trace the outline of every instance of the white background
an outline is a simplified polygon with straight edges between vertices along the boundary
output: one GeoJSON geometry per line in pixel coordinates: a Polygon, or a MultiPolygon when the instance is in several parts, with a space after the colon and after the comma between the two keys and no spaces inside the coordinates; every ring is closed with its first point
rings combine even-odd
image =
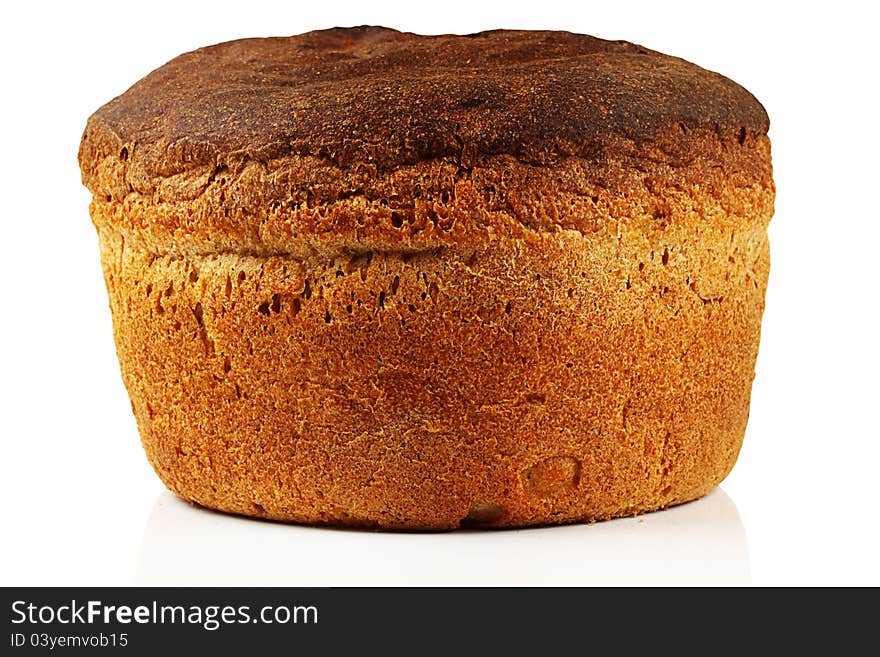
{"type": "Polygon", "coordinates": [[[0,164],[2,168],[0,377],[0,483],[4,505],[0,543],[0,585],[248,584],[330,585],[351,584],[880,584],[878,377],[878,188],[880,184],[875,27],[868,3],[600,3],[358,2],[237,2],[62,3],[9,3],[3,7],[0,164]],[[498,27],[560,29],[634,41],[721,72],[751,90],[769,110],[778,198],[771,229],[772,269],[749,426],[739,463],[720,489],[702,501],[660,513],[590,526],[485,533],[387,534],[295,527],[234,518],[189,507],[164,491],[143,455],[117,364],[96,242],[76,161],[79,137],[89,113],[173,56],[199,46],[238,37],[295,34],[311,29],[369,23],[424,33],[471,32],[498,27]]]}

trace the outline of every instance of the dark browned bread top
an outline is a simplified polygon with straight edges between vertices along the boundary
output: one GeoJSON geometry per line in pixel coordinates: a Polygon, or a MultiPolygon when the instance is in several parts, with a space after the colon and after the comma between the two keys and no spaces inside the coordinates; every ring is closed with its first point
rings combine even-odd
{"type": "Polygon", "coordinates": [[[420,36],[375,26],[317,31],[293,37],[239,40],[204,48],[177,57],[98,110],[89,120],[79,155],[85,181],[104,157],[120,157],[149,177],[165,177],[231,156],[270,158],[291,154],[319,156],[344,167],[364,163],[381,169],[433,158],[451,158],[465,166],[475,157],[507,153],[527,163],[542,164],[564,156],[596,157],[623,139],[639,144],[675,130],[678,135],[709,132],[743,137],[768,131],[768,117],[759,102],[737,83],[685,61],[629,43],[564,32],[494,31],[465,36],[420,36]]]}

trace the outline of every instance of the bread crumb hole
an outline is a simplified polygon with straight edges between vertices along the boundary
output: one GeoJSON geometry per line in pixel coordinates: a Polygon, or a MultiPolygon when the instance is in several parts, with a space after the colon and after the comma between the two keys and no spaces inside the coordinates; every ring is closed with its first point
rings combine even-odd
{"type": "Polygon", "coordinates": [[[559,456],[546,459],[537,463],[522,471],[521,479],[524,490],[529,495],[541,497],[576,487],[580,478],[580,461],[572,457],[566,456],[559,456]]]}
{"type": "Polygon", "coordinates": [[[199,327],[202,328],[204,327],[203,316],[203,310],[201,302],[197,302],[192,311],[195,318],[199,327]]]}
{"type": "Polygon", "coordinates": [[[501,519],[504,514],[504,508],[497,504],[482,502],[474,502],[467,515],[460,523],[462,527],[477,526],[494,523],[501,519]]]}

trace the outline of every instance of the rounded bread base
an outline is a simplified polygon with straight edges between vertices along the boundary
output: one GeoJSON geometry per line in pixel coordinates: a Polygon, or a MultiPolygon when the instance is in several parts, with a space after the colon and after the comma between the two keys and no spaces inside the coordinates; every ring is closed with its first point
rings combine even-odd
{"type": "Polygon", "coordinates": [[[492,230],[468,233],[437,247],[336,248],[298,254],[160,253],[96,217],[120,363],[147,456],[163,482],[180,497],[220,511],[292,522],[419,530],[523,526],[592,521],[655,510],[701,497],[718,484],[734,466],[745,430],[769,264],[766,227],[772,208],[772,183],[762,179],[749,186],[730,187],[721,197],[694,189],[682,200],[655,189],[671,217],[637,216],[626,222],[608,214],[593,231],[535,229],[501,216],[492,230]]]}

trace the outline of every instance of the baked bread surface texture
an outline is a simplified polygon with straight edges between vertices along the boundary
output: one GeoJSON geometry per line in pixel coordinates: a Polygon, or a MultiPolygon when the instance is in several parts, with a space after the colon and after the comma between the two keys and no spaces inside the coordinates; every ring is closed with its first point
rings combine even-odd
{"type": "Polygon", "coordinates": [[[567,33],[497,31],[468,36],[425,37],[379,28],[355,28],[226,43],[185,54],[160,68],[90,117],[81,143],[80,162],[99,239],[121,369],[148,458],[165,485],[183,498],[224,511],[291,521],[408,529],[516,526],[598,520],[662,508],[703,496],[733,468],[745,431],[769,265],[766,230],[774,200],[767,115],[752,95],[724,77],[638,46],[567,33]]]}

